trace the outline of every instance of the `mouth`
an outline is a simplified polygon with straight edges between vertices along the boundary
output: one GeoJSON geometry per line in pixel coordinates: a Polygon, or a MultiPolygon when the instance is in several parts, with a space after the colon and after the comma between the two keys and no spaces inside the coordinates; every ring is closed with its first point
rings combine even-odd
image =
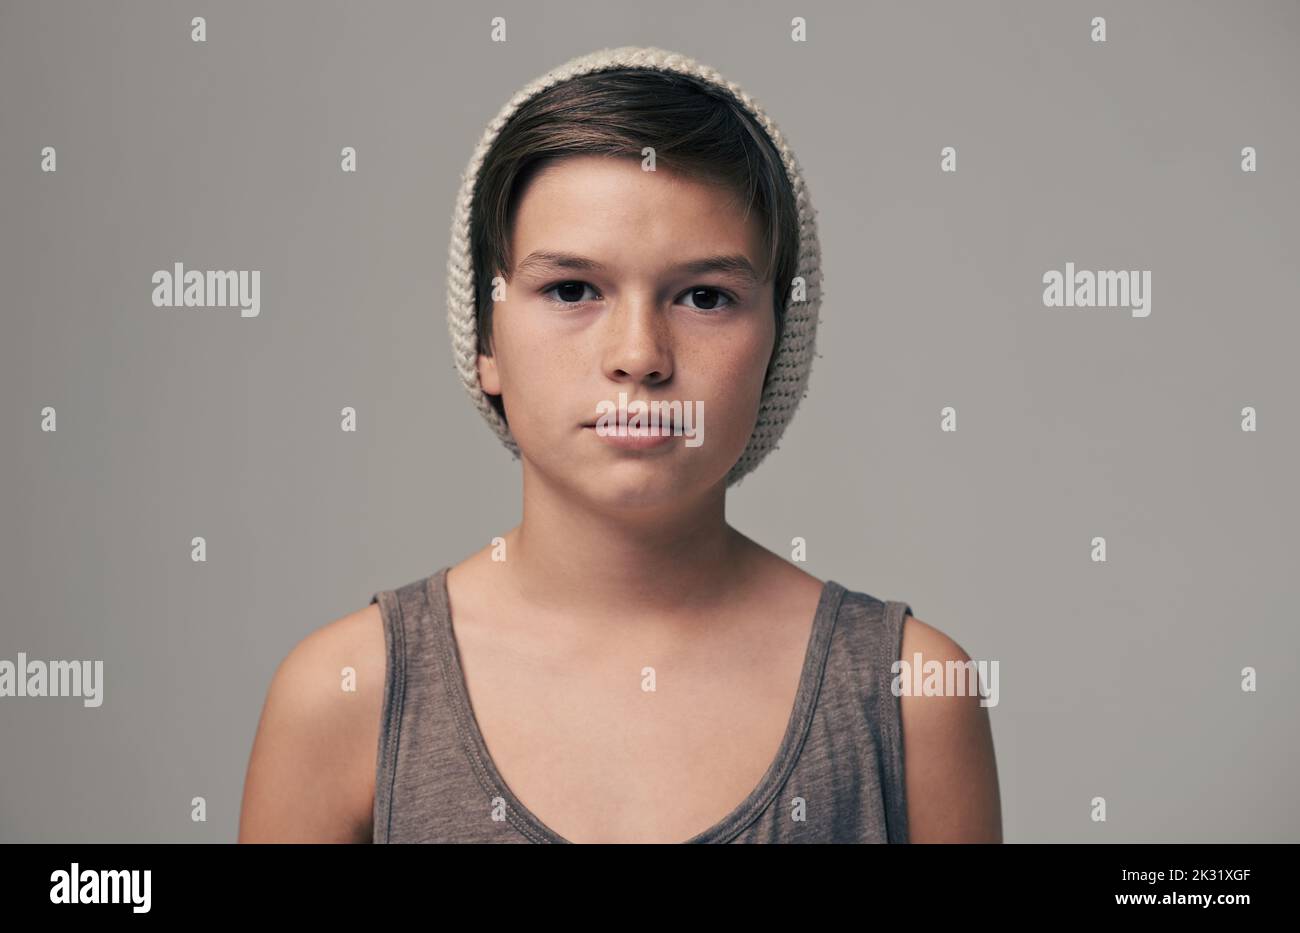
{"type": "MultiPolygon", "coordinates": [[[[664,411],[664,416],[660,418],[657,428],[657,432],[675,432],[679,419],[667,407],[664,411]]],[[[641,431],[647,431],[655,430],[650,423],[650,417],[648,413],[642,419],[642,426],[641,431]]],[[[580,428],[595,428],[599,419],[594,418],[581,424],[580,428]]],[[[608,419],[606,423],[612,428],[617,429],[618,424],[617,417],[608,419]]],[[[629,432],[635,430],[629,426],[629,432]]],[[[647,399],[647,404],[651,403],[647,399]]]]}
{"type": "MultiPolygon", "coordinates": [[[[676,427],[676,419],[669,419],[659,421],[657,429],[654,429],[649,423],[645,423],[639,430],[643,432],[648,432],[655,430],[659,433],[670,433],[675,431],[676,427]]],[[[580,427],[584,429],[594,429],[597,423],[594,421],[583,423],[580,427]]],[[[630,434],[638,431],[629,425],[628,430],[630,434]]],[[[617,421],[610,426],[617,431],[617,421]]]]}

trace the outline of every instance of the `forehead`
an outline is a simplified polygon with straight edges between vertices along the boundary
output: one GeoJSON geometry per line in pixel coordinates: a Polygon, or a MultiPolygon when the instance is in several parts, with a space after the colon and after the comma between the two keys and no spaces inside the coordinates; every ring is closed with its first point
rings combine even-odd
{"type": "Polygon", "coordinates": [[[543,168],[529,183],[518,202],[512,233],[512,256],[517,260],[535,250],[552,250],[586,255],[628,270],[669,264],[687,255],[728,253],[748,256],[755,268],[762,268],[763,220],[756,210],[746,211],[737,193],[722,184],[673,171],[660,162],[654,172],[643,170],[639,159],[584,155],[565,158],[543,168]]]}

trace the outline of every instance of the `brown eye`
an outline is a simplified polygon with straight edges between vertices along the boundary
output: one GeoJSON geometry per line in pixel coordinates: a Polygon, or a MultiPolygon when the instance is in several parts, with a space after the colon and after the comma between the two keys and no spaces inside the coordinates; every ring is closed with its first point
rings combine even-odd
{"type": "Polygon", "coordinates": [[[719,289],[701,286],[690,290],[685,294],[694,302],[690,306],[702,311],[715,311],[729,306],[735,302],[733,298],[719,289]]]}
{"type": "Polygon", "coordinates": [[[547,298],[557,304],[583,304],[585,291],[590,287],[587,283],[579,281],[567,281],[551,286],[543,291],[542,295],[548,295],[553,292],[557,292],[558,298],[547,298]]]}

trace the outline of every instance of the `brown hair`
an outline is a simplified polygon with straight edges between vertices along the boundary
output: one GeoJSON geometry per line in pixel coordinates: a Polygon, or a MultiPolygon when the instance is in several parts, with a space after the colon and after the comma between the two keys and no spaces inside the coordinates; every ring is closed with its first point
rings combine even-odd
{"type": "MultiPolygon", "coordinates": [[[[776,359],[792,279],[797,269],[799,249],[798,206],[781,158],[764,129],[726,90],[689,75],[633,68],[620,68],[582,75],[557,84],[524,102],[505,124],[486,155],[477,176],[471,210],[470,241],[476,292],[476,318],[479,352],[490,356],[492,343],[492,285],[489,270],[511,270],[510,238],[518,202],[528,183],[542,167],[568,155],[593,154],[642,159],[642,147],[652,146],[657,160],[676,170],[728,186],[740,196],[747,218],[751,209],[761,216],[765,253],[759,278],[772,281],[777,336],[768,367],[776,359]]],[[[500,396],[488,397],[504,421],[505,415],[500,396]]]]}

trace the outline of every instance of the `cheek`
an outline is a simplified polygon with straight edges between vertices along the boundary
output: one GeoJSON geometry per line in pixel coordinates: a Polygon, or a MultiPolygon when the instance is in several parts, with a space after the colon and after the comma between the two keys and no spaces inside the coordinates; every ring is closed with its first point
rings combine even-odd
{"type": "Polygon", "coordinates": [[[706,374],[702,386],[708,415],[716,413],[714,428],[729,439],[728,447],[745,443],[752,432],[761,400],[768,361],[771,355],[774,326],[758,327],[737,333],[727,341],[727,353],[712,354],[700,361],[700,371],[706,374]]]}
{"type": "Polygon", "coordinates": [[[496,344],[499,376],[508,418],[511,411],[532,414],[517,419],[520,430],[543,428],[548,421],[559,416],[559,421],[569,414],[574,401],[565,398],[565,383],[562,374],[578,371],[571,350],[565,342],[548,333],[529,327],[525,320],[516,319],[508,322],[498,333],[496,344]]]}
{"type": "Polygon", "coordinates": [[[708,367],[712,374],[710,378],[715,394],[737,409],[739,414],[745,408],[757,402],[762,386],[765,355],[760,344],[751,346],[736,346],[734,354],[730,354],[723,360],[714,362],[708,367]]]}
{"type": "Polygon", "coordinates": [[[728,362],[732,383],[749,391],[739,393],[756,405],[761,393],[775,338],[775,323],[769,311],[759,323],[738,333],[732,342],[728,362]]]}

